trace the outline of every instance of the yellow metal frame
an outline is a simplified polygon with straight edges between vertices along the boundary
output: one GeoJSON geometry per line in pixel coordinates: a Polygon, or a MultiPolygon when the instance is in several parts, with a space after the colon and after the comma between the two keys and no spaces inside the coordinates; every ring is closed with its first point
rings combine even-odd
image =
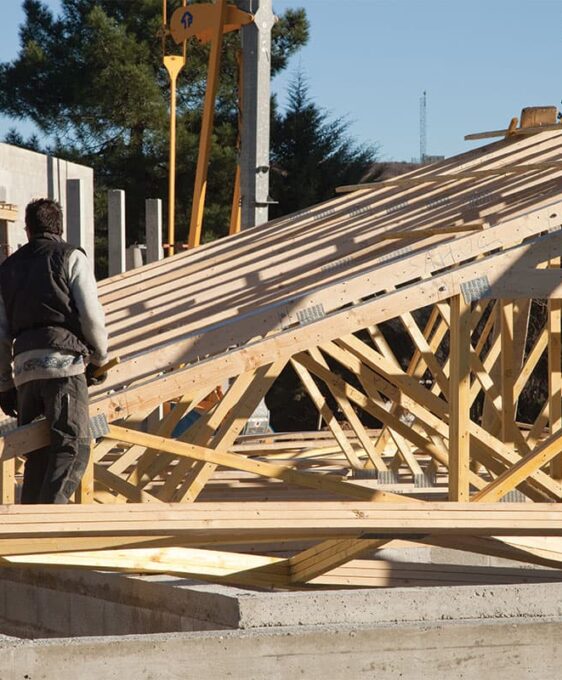
{"type": "MultiPolygon", "coordinates": [[[[237,161],[230,220],[229,235],[235,234],[241,232],[241,188],[240,184],[241,180],[240,162],[238,157],[237,161]]],[[[238,101],[238,124],[237,147],[237,152],[238,156],[240,152],[242,121],[241,121],[243,106],[243,53],[240,49],[237,56],[238,66],[238,90],[239,94],[238,101]]]]}
{"type": "MultiPolygon", "coordinates": [[[[168,223],[168,254],[173,255],[175,251],[175,193],[176,171],[176,91],[177,79],[186,62],[186,46],[188,38],[195,37],[203,43],[211,42],[207,79],[207,86],[204,103],[196,175],[188,240],[189,249],[200,245],[203,220],[216,97],[219,79],[223,34],[240,28],[253,20],[252,15],[242,11],[232,5],[228,5],[226,0],[216,0],[215,4],[205,3],[187,6],[186,0],[172,15],[169,30],[167,22],[167,1],[163,0],[163,52],[165,53],[167,35],[171,35],[175,42],[183,46],[183,56],[168,55],[164,54],[163,60],[170,79],[171,88],[170,121],[169,192],[168,223]]],[[[233,205],[240,203],[239,167],[236,174],[233,205]]],[[[233,206],[231,225],[236,222],[236,213],[233,206]]],[[[238,231],[240,222],[238,209],[238,231]]]]}
{"type": "Polygon", "coordinates": [[[163,60],[170,79],[170,142],[169,165],[168,227],[168,254],[173,256],[175,248],[175,194],[176,172],[176,89],[178,75],[185,66],[185,56],[166,55],[163,60]]]}
{"type": "Polygon", "coordinates": [[[194,248],[200,244],[203,220],[203,216],[207,185],[208,168],[211,146],[211,139],[214,120],[215,103],[218,86],[223,33],[226,15],[226,0],[218,0],[214,6],[213,19],[211,26],[212,34],[208,68],[207,83],[203,110],[197,168],[195,182],[188,242],[188,248],[194,248]]]}

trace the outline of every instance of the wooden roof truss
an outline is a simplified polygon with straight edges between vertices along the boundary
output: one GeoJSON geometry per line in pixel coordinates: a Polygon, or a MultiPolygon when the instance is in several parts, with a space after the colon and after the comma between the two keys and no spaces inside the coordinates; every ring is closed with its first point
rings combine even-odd
{"type": "Polygon", "coordinates": [[[93,446],[91,463],[74,506],[53,509],[11,506],[20,456],[45,444],[48,434],[42,421],[14,430],[2,437],[2,522],[0,551],[10,563],[51,563],[128,571],[166,571],[230,583],[287,588],[340,583],[382,585],[389,580],[353,575],[352,561],[399,538],[557,566],[562,556],[562,372],[561,368],[562,132],[555,130],[518,135],[365,189],[345,193],[324,204],[100,283],[100,296],[106,312],[113,354],[122,357],[103,386],[92,392],[91,414],[106,416],[110,431],[93,446]],[[327,428],[323,441],[311,435],[239,438],[248,420],[285,367],[291,366],[327,428]],[[548,384],[532,422],[520,423],[516,414],[519,397],[546,361],[548,384]],[[179,438],[171,436],[177,424],[211,394],[211,405],[179,438]],[[283,545],[292,557],[275,557],[258,547],[269,542],[283,545]],[[397,349],[388,330],[389,321],[409,340],[397,349]],[[369,416],[383,425],[376,433],[367,426],[369,416]],[[163,418],[153,414],[162,404],[169,404],[163,418]],[[515,495],[517,503],[498,502],[515,495]]]}

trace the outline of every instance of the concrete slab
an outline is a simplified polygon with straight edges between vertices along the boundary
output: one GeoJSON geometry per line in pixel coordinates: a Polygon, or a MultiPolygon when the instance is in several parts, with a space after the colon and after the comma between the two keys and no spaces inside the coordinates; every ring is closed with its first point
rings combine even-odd
{"type": "Polygon", "coordinates": [[[78,677],[82,680],[158,680],[175,678],[185,680],[282,680],[299,677],[309,680],[369,679],[386,680],[419,680],[426,677],[435,680],[473,680],[507,678],[511,680],[528,680],[539,677],[543,680],[560,679],[559,642],[562,636],[562,621],[528,620],[522,621],[497,621],[367,626],[325,626],[241,631],[26,641],[0,641],[0,668],[2,680],[58,680],[62,677],[78,677]]]}
{"type": "MultiPolygon", "coordinates": [[[[253,629],[325,625],[365,625],[399,623],[422,623],[448,620],[533,618],[537,620],[562,617],[562,581],[503,585],[480,585],[324,590],[285,592],[262,591],[207,584],[162,575],[140,576],[60,569],[28,568],[0,569],[0,632],[21,637],[40,637],[144,634],[185,631],[253,629]]],[[[560,572],[552,572],[561,578],[560,572]]]]}
{"type": "Polygon", "coordinates": [[[339,625],[408,622],[428,622],[446,620],[489,619],[502,618],[545,618],[562,616],[562,583],[493,586],[459,586],[411,588],[391,588],[285,593],[246,593],[239,597],[240,619],[239,628],[247,628],[326,624],[339,625]]]}
{"type": "MultiPolygon", "coordinates": [[[[25,640],[0,637],[0,680],[48,680],[74,674],[79,663],[79,680],[157,680],[172,678],[221,680],[284,679],[291,676],[327,680],[366,678],[414,680],[430,677],[434,680],[497,678],[558,680],[560,676],[557,652],[562,633],[562,582],[495,585],[277,592],[261,591],[206,584],[159,574],[146,577],[62,569],[6,568],[0,569],[0,633],[45,639],[25,640]]],[[[409,559],[415,554],[409,549],[395,552],[409,559]]],[[[424,550],[416,555],[425,559],[429,554],[424,550]]]]}

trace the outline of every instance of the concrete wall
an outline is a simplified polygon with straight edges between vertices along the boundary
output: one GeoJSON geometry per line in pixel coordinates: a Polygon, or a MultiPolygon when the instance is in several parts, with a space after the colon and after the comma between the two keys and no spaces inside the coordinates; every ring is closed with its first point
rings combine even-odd
{"type": "Polygon", "coordinates": [[[310,680],[373,680],[458,680],[532,679],[560,680],[559,648],[562,637],[562,583],[297,592],[287,593],[247,590],[197,582],[161,575],[143,577],[53,568],[1,568],[0,573],[0,631],[11,636],[49,637],[53,639],[15,640],[0,636],[0,680],[44,680],[77,677],[81,680],[157,680],[177,677],[196,680],[284,680],[295,677],[310,680]]]}
{"type": "Polygon", "coordinates": [[[362,627],[324,626],[298,628],[117,637],[86,638],[25,641],[0,640],[0,677],[4,680],[59,680],[64,677],[82,680],[165,680],[174,678],[190,680],[285,680],[292,678],[311,680],[500,680],[559,680],[561,676],[559,650],[562,637],[562,621],[489,622],[441,623],[422,625],[391,625],[362,627]]]}
{"type": "MultiPolygon", "coordinates": [[[[0,568],[0,633],[24,637],[61,637],[138,634],[186,631],[217,630],[238,627],[240,623],[239,593],[244,591],[207,584],[194,585],[191,581],[172,577],[155,575],[143,578],[85,570],[30,568],[0,568]]],[[[4,679],[0,671],[0,680],[4,679]]]]}
{"type": "MultiPolygon", "coordinates": [[[[72,242],[66,230],[67,210],[67,180],[82,180],[81,184],[82,194],[80,203],[83,214],[83,224],[80,230],[82,242],[73,244],[83,246],[92,262],[94,253],[93,170],[87,167],[6,144],[0,143],[0,200],[17,205],[19,209],[18,220],[14,223],[8,223],[7,234],[7,244],[11,252],[27,242],[24,230],[24,214],[27,203],[36,198],[50,198],[60,201],[65,215],[65,237],[72,242]]],[[[73,215],[75,220],[76,205],[74,205],[73,215]]]]}

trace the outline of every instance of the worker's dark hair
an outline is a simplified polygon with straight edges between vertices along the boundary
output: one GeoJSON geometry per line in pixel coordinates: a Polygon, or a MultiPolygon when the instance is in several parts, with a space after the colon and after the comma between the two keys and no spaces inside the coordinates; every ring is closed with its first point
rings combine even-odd
{"type": "Polygon", "coordinates": [[[38,199],[29,203],[26,208],[25,219],[25,224],[29,231],[30,235],[35,235],[43,233],[49,233],[61,236],[63,228],[63,218],[61,206],[58,202],[50,199],[38,199]]]}

